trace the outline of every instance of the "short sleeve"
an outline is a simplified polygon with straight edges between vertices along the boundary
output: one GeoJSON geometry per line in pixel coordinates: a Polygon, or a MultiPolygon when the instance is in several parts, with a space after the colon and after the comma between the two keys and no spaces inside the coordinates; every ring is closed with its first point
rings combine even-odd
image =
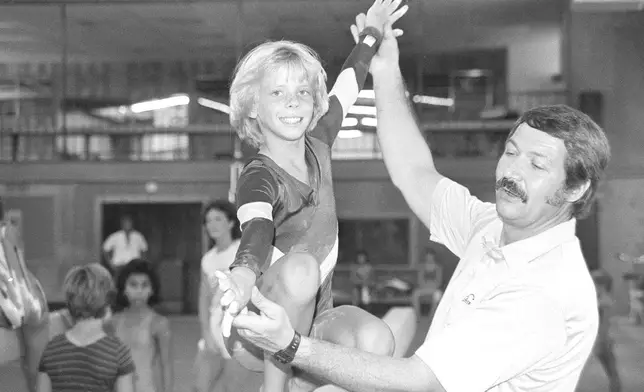
{"type": "Polygon", "coordinates": [[[476,391],[484,391],[528,371],[536,365],[549,358],[565,344],[566,338],[565,324],[563,314],[555,302],[537,291],[517,290],[500,293],[485,303],[481,303],[471,314],[460,318],[440,332],[429,335],[421,347],[416,351],[416,355],[427,364],[447,392],[476,391]]]}
{"type": "Polygon", "coordinates": [[[447,178],[443,178],[439,182],[434,191],[431,202],[430,235],[430,240],[443,244],[458,257],[461,257],[476,227],[497,218],[495,205],[491,203],[486,203],[471,195],[467,188],[447,178]]]}
{"type": "Polygon", "coordinates": [[[120,343],[117,353],[117,361],[118,365],[117,374],[119,377],[135,372],[135,366],[132,358],[130,349],[122,343],[120,343]]]}
{"type": "Polygon", "coordinates": [[[261,161],[257,160],[249,163],[242,172],[238,181],[237,193],[236,196],[238,208],[244,205],[252,203],[267,203],[271,205],[277,200],[279,187],[275,178],[269,169],[261,161]]]}

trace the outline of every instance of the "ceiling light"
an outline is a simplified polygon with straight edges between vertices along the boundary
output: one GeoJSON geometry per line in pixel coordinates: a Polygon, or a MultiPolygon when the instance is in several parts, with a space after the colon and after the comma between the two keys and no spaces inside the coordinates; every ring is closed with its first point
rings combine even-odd
{"type": "Polygon", "coordinates": [[[377,125],[377,119],[372,117],[366,117],[361,119],[361,124],[365,126],[372,127],[376,127],[377,125]]]}
{"type": "Polygon", "coordinates": [[[228,105],[215,101],[205,98],[200,97],[197,101],[199,105],[215,110],[217,110],[227,114],[230,114],[230,108],[228,105]]]}
{"type": "Polygon", "coordinates": [[[338,134],[338,138],[345,139],[349,139],[358,138],[362,136],[362,132],[359,130],[355,129],[351,129],[349,130],[341,130],[338,134]]]}
{"type": "Polygon", "coordinates": [[[187,95],[181,94],[183,95],[176,95],[166,98],[147,101],[136,103],[131,105],[130,109],[135,113],[139,113],[149,111],[157,110],[171,107],[180,106],[189,104],[190,99],[187,95]]]}
{"type": "Polygon", "coordinates": [[[375,116],[376,114],[376,107],[372,106],[366,106],[354,105],[349,108],[348,113],[356,114],[361,115],[368,115],[375,116]]]}
{"type": "Polygon", "coordinates": [[[358,95],[358,98],[369,99],[375,99],[375,94],[374,90],[361,90],[358,95]]]}
{"type": "Polygon", "coordinates": [[[358,125],[358,121],[357,118],[351,117],[347,117],[343,119],[341,127],[352,127],[358,125]]]}
{"type": "Polygon", "coordinates": [[[416,103],[431,105],[438,106],[445,106],[450,107],[454,105],[454,99],[421,95],[414,95],[412,99],[413,102],[416,103]]]}

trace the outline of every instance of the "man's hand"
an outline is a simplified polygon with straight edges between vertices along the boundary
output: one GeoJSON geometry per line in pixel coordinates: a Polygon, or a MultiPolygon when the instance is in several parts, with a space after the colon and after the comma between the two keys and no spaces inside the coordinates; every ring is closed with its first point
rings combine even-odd
{"type": "MultiPolygon", "coordinates": [[[[388,15],[388,19],[385,23],[383,30],[383,39],[378,51],[371,62],[370,69],[371,74],[392,66],[398,66],[399,52],[396,38],[403,35],[402,29],[393,29],[392,25],[408,11],[408,6],[404,5],[392,13],[388,15]]],[[[356,43],[359,41],[359,36],[362,31],[367,25],[368,16],[362,13],[356,16],[356,23],[350,26],[351,33],[356,43]]],[[[395,2],[396,8],[400,3],[400,1],[394,0],[393,2],[387,1],[393,5],[395,2]]],[[[383,1],[376,0],[372,9],[378,3],[383,1]]]]}
{"type": "Polygon", "coordinates": [[[375,0],[374,2],[367,12],[364,21],[365,22],[360,31],[366,26],[376,28],[381,34],[384,33],[384,28],[387,23],[393,24],[401,15],[392,20],[392,16],[399,7],[402,0],[375,0]]]}
{"type": "Polygon", "coordinates": [[[255,286],[252,290],[251,302],[261,311],[259,315],[252,312],[246,312],[239,315],[234,319],[233,324],[238,330],[239,335],[253,344],[267,352],[273,354],[287,347],[291,342],[295,333],[287,314],[281,306],[265,298],[255,286]]]}
{"type": "Polygon", "coordinates": [[[222,325],[222,333],[224,337],[229,337],[233,318],[241,312],[245,308],[251,297],[251,289],[255,284],[255,275],[249,270],[245,268],[236,268],[231,272],[216,271],[215,275],[218,280],[219,287],[223,294],[220,301],[220,305],[224,308],[225,312],[223,316],[222,325]]]}

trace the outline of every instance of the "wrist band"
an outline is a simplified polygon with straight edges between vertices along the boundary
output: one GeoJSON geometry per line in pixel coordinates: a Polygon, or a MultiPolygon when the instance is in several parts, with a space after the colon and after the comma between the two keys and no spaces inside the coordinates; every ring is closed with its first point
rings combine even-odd
{"type": "Polygon", "coordinates": [[[382,34],[377,28],[370,26],[366,26],[361,32],[359,36],[359,43],[363,43],[368,46],[377,48],[382,41],[382,34]]]}

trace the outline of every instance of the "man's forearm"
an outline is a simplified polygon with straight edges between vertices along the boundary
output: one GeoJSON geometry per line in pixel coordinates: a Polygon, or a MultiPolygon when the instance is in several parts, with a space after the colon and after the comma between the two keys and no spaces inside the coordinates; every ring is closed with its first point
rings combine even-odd
{"type": "Polygon", "coordinates": [[[342,388],[355,392],[394,391],[417,392],[434,391],[436,384],[432,382],[430,378],[424,376],[430,370],[418,368],[425,365],[415,358],[395,358],[375,355],[355,348],[348,348],[319,340],[303,337],[293,363],[294,366],[342,388]]]}
{"type": "Polygon", "coordinates": [[[373,74],[373,81],[377,114],[377,132],[384,159],[392,180],[395,184],[407,178],[413,178],[415,169],[427,170],[434,169],[433,159],[428,145],[420,131],[414,115],[413,110],[406,95],[405,85],[398,64],[390,64],[392,65],[373,74]]]}

